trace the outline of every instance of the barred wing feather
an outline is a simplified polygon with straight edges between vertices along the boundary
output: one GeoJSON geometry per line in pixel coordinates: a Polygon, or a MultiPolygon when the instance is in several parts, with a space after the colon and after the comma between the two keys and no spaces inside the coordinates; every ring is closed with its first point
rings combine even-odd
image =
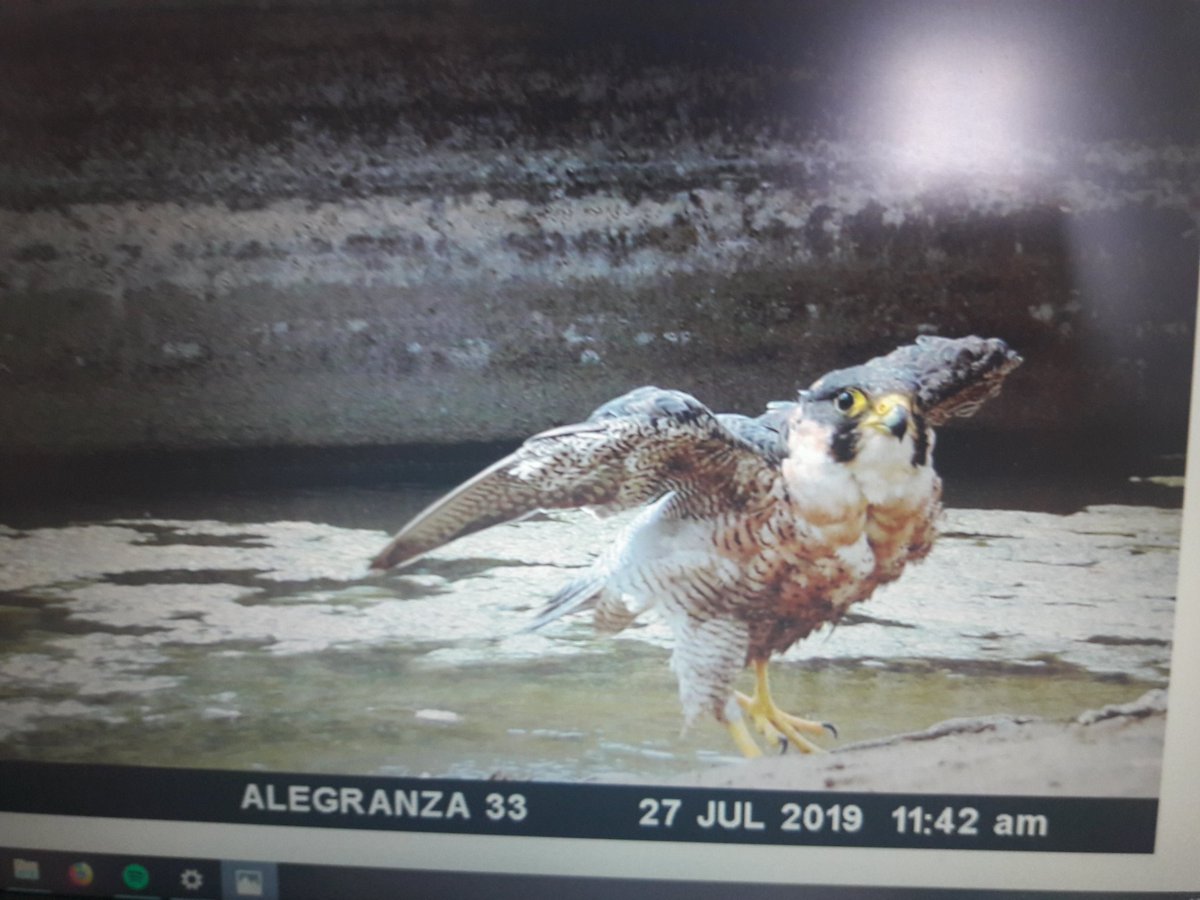
{"type": "Polygon", "coordinates": [[[583,423],[552,429],[532,437],[509,456],[497,462],[421,512],[398,532],[370,565],[381,570],[405,563],[452,540],[542,509],[593,507],[614,510],[638,507],[674,490],[678,500],[672,504],[672,514],[682,517],[706,515],[716,510],[742,507],[764,492],[777,464],[758,442],[742,436],[743,427],[729,427],[695,398],[681,392],[643,386],[603,405],[583,423]]]}

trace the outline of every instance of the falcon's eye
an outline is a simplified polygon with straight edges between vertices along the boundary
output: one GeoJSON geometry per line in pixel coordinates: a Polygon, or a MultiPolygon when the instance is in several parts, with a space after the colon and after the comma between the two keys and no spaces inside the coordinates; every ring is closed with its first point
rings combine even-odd
{"type": "Polygon", "coordinates": [[[836,408],[845,415],[856,416],[865,410],[868,404],[865,394],[857,388],[847,388],[836,394],[833,401],[836,408]]]}

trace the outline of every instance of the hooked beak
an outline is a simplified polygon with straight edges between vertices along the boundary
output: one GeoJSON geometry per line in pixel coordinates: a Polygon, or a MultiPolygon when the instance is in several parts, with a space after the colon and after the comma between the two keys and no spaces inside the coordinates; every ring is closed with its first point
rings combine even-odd
{"type": "Polygon", "coordinates": [[[864,424],[882,432],[889,434],[897,439],[903,439],[908,430],[911,415],[907,399],[899,395],[893,394],[888,394],[876,400],[871,410],[864,420],[864,424]]]}

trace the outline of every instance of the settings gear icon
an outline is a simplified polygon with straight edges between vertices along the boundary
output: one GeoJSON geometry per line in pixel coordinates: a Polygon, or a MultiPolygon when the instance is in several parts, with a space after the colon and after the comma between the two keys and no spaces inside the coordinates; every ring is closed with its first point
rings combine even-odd
{"type": "Polygon", "coordinates": [[[199,871],[195,869],[190,868],[183,871],[180,876],[180,882],[183,888],[189,891],[198,891],[203,885],[204,881],[203,877],[199,871]]]}

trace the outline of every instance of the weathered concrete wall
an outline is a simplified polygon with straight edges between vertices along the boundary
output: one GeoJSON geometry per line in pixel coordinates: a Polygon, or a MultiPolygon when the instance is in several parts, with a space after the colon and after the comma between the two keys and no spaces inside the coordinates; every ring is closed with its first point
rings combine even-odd
{"type": "Polygon", "coordinates": [[[512,3],[262,6],[116,3],[0,10],[0,452],[70,451],[138,447],[322,446],[516,439],[643,382],[685,387],[717,407],[752,412],[820,374],[926,332],[1001,334],[1029,359],[982,423],[1005,428],[1153,433],[1162,448],[1181,445],[1194,331],[1200,200],[1200,79],[1191,54],[1200,33],[1195,4],[940,6],[796,4],[549,5],[512,3]],[[966,139],[934,146],[904,137],[884,63],[894,38],[925,30],[927,13],[971,36],[981,27],[1031,54],[1019,137],[997,154],[973,111],[941,122],[942,132],[966,139]]]}

